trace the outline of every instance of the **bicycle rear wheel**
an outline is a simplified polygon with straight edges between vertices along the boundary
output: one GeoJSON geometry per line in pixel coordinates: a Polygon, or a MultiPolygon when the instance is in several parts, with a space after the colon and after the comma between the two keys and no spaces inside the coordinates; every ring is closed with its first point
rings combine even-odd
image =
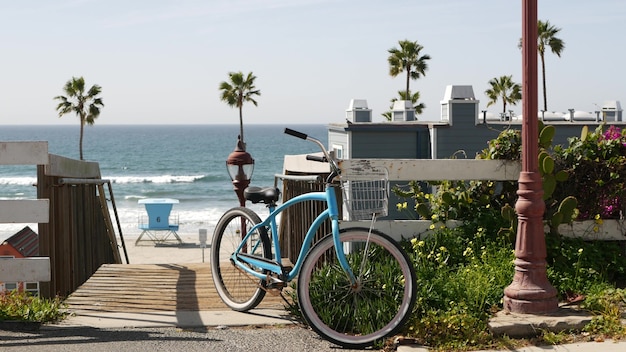
{"type": "Polygon", "coordinates": [[[393,240],[379,231],[357,228],[351,228],[341,232],[340,237],[348,262],[358,281],[356,285],[352,286],[345,272],[337,261],[332,235],[327,235],[309,251],[299,274],[297,290],[299,304],[303,315],[310,327],[327,340],[342,346],[352,348],[360,348],[372,345],[378,341],[397,332],[407,321],[415,304],[416,294],[415,272],[404,250],[393,240]]]}
{"type": "MultiPolygon", "coordinates": [[[[228,210],[221,218],[216,226],[211,245],[211,256],[210,260],[213,280],[218,294],[225,304],[235,311],[246,311],[254,308],[261,302],[267,292],[264,290],[265,282],[245,272],[234,265],[231,256],[241,243],[244,236],[254,225],[262,222],[257,214],[248,208],[239,207],[228,210]]],[[[242,250],[246,254],[271,259],[270,241],[265,227],[261,227],[248,238],[242,250]]],[[[260,268],[250,267],[253,271],[266,272],[260,268]]]]}

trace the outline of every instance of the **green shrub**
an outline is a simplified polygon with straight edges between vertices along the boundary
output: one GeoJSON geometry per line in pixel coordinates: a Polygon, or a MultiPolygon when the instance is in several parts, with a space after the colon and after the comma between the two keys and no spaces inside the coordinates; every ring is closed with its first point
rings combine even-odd
{"type": "Polygon", "coordinates": [[[586,326],[584,330],[589,333],[599,335],[606,338],[623,338],[626,333],[626,327],[620,323],[626,307],[626,290],[602,287],[604,288],[592,291],[583,303],[583,307],[595,313],[591,323],[586,326]]]}
{"type": "Polygon", "coordinates": [[[61,319],[66,315],[63,309],[65,306],[59,298],[49,299],[41,298],[37,296],[33,296],[26,292],[14,290],[12,291],[5,291],[0,293],[0,321],[7,321],[12,320],[17,321],[36,322],[43,323],[56,321],[61,319]]]}
{"type": "Polygon", "coordinates": [[[504,287],[510,283],[513,275],[513,251],[508,239],[503,240],[497,228],[474,227],[472,223],[452,229],[446,228],[440,229],[432,236],[423,240],[415,239],[405,243],[407,251],[415,264],[417,280],[418,296],[415,312],[412,321],[407,325],[406,333],[426,345],[446,349],[462,349],[468,346],[483,346],[493,340],[487,328],[487,322],[494,310],[501,306],[504,287]]]}
{"type": "Polygon", "coordinates": [[[599,241],[585,241],[581,239],[550,236],[546,236],[547,262],[548,279],[562,296],[563,300],[569,295],[585,293],[598,284],[604,283],[614,285],[624,285],[623,281],[626,276],[626,259],[618,243],[599,241]]]}
{"type": "Polygon", "coordinates": [[[567,147],[559,147],[554,149],[556,168],[567,171],[571,176],[558,191],[563,194],[574,188],[578,194],[579,220],[585,220],[592,219],[597,215],[604,219],[619,218],[626,208],[622,200],[626,195],[626,130],[621,130],[615,125],[605,129],[605,125],[600,125],[594,131],[590,132],[585,127],[580,137],[571,137],[567,147]]]}

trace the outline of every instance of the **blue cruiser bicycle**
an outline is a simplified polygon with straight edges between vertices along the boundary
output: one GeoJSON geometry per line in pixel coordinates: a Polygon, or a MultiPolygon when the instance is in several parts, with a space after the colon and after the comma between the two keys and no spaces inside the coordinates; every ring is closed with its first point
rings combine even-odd
{"type": "Polygon", "coordinates": [[[327,340],[344,347],[355,348],[367,347],[397,332],[409,318],[416,300],[415,271],[404,250],[390,237],[372,228],[376,217],[387,214],[389,188],[387,170],[364,166],[350,170],[341,170],[320,141],[297,131],[286,129],[284,133],[318,144],[324,156],[307,156],[309,160],[329,162],[330,174],[325,182],[325,191],[302,194],[277,205],[280,193],[278,188],[248,187],[244,193],[247,201],[266,204],[270,213],[264,221],[253,211],[244,207],[232,208],[223,215],[216,226],[211,247],[211,268],[216,290],[226,305],[237,311],[247,311],[256,307],[268,291],[279,292],[297,278],[296,297],[303,317],[312,329],[327,340]],[[284,265],[281,259],[277,216],[294,204],[309,201],[325,202],[327,207],[310,225],[294,266],[284,265]],[[372,220],[369,227],[339,229],[339,207],[336,194],[339,185],[351,220],[372,220]],[[315,233],[326,220],[331,222],[332,232],[313,244],[315,233]]]}

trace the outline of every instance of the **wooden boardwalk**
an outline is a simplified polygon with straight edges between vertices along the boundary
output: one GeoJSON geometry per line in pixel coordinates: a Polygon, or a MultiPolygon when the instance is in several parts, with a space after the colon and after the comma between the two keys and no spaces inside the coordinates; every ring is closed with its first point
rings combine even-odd
{"type": "MultiPolygon", "coordinates": [[[[209,264],[205,263],[190,264],[106,264],[101,266],[94,275],[90,278],[65,300],[69,309],[74,312],[86,311],[117,312],[132,312],[136,313],[160,311],[186,311],[219,310],[229,309],[221,300],[215,290],[209,264]]],[[[268,293],[258,308],[267,308],[282,309],[285,305],[282,298],[268,293]]]]}

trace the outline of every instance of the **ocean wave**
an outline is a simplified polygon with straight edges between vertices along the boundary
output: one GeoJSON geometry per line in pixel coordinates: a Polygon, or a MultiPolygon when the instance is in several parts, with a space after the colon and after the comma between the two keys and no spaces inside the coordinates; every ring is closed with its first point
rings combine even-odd
{"type": "Polygon", "coordinates": [[[161,184],[172,183],[192,183],[198,180],[202,180],[206,175],[160,175],[158,176],[114,176],[109,178],[112,183],[119,184],[147,183],[161,184]]]}
{"type": "Polygon", "coordinates": [[[37,177],[0,177],[0,185],[12,185],[25,186],[29,186],[33,185],[37,183],[37,177]]]}

